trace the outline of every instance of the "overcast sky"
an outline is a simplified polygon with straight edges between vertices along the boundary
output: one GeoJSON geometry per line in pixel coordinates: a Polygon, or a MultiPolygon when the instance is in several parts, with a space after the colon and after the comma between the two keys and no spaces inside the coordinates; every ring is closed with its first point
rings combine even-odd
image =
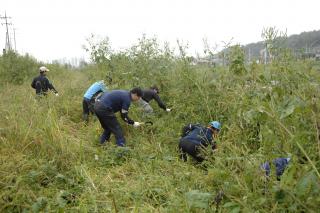
{"type": "MultiPolygon", "coordinates": [[[[172,47],[176,45],[176,39],[189,43],[191,54],[203,52],[203,38],[207,38],[211,45],[217,44],[223,46],[222,41],[228,41],[233,37],[233,43],[245,44],[261,40],[261,33],[264,27],[275,27],[282,31],[287,30],[288,35],[300,33],[304,31],[320,30],[320,0],[0,0],[0,15],[4,16],[5,10],[16,30],[16,42],[18,53],[29,53],[40,60],[47,61],[63,58],[82,57],[88,56],[81,46],[86,43],[85,39],[92,34],[109,37],[113,49],[117,50],[129,47],[145,34],[149,37],[157,37],[160,42],[168,41],[172,47]]],[[[5,25],[0,25],[0,47],[4,49],[5,41],[5,25]]],[[[11,30],[12,42],[14,36],[11,30]]]]}

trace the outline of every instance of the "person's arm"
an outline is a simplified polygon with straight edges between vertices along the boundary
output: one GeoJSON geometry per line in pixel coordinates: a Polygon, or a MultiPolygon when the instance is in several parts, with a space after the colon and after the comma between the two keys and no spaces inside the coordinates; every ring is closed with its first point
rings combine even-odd
{"type": "Polygon", "coordinates": [[[48,88],[54,92],[56,95],[58,92],[47,78],[46,77],[46,82],[48,86],[48,88]]]}
{"type": "Polygon", "coordinates": [[[156,101],[158,103],[159,107],[165,110],[167,109],[166,106],[162,101],[157,93],[155,93],[154,92],[153,97],[156,101]]]}
{"type": "Polygon", "coordinates": [[[129,118],[128,113],[130,105],[130,101],[126,100],[122,102],[122,106],[121,106],[122,108],[120,112],[121,114],[121,118],[126,122],[131,125],[135,124],[134,123],[134,121],[133,120],[129,118]]]}
{"type": "Polygon", "coordinates": [[[105,85],[103,83],[100,87],[100,89],[103,93],[107,92],[107,89],[105,85]]]}
{"type": "Polygon", "coordinates": [[[128,114],[128,110],[124,109],[122,109],[121,112],[121,118],[126,122],[131,125],[133,125],[135,122],[131,119],[129,118],[128,114]]]}
{"type": "Polygon", "coordinates": [[[92,100],[96,101],[97,100],[101,98],[101,96],[105,93],[103,92],[98,92],[97,94],[93,96],[92,100]]]}
{"type": "Polygon", "coordinates": [[[36,79],[34,78],[31,85],[32,88],[36,89],[36,79]]]}

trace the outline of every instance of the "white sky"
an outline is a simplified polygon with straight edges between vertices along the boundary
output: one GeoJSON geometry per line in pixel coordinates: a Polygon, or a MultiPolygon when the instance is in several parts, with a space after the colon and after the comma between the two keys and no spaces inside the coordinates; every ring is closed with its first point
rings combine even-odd
{"type": "MultiPolygon", "coordinates": [[[[191,55],[198,51],[201,55],[203,51],[203,37],[207,39],[212,46],[216,43],[222,47],[222,41],[228,41],[233,38],[233,43],[245,44],[262,40],[261,33],[264,27],[274,27],[283,31],[287,30],[288,35],[300,33],[304,31],[319,30],[320,26],[319,0],[49,0],[0,0],[0,15],[4,16],[5,10],[7,15],[12,17],[11,21],[16,29],[16,41],[18,53],[29,53],[40,60],[48,61],[56,59],[78,57],[87,57],[87,53],[82,48],[86,38],[92,34],[109,37],[112,48],[117,50],[129,47],[145,34],[149,37],[156,36],[160,42],[167,41],[174,47],[178,38],[189,45],[191,55]]],[[[4,48],[5,42],[5,26],[0,24],[0,48],[4,48]]]]}

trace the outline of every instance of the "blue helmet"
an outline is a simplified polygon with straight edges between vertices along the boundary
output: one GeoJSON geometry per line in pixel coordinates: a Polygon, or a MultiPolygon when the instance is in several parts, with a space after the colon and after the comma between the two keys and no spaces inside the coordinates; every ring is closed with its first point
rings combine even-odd
{"type": "Polygon", "coordinates": [[[213,121],[209,123],[211,127],[212,127],[220,131],[221,130],[221,126],[220,122],[216,121],[213,121]]]}

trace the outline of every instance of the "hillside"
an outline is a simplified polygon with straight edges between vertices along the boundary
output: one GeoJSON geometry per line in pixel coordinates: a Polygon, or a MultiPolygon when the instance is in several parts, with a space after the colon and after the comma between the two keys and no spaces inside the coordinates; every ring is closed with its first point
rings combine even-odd
{"type": "MultiPolygon", "coordinates": [[[[293,53],[300,55],[304,53],[320,53],[320,30],[316,30],[318,31],[303,32],[297,35],[291,35],[286,38],[282,43],[283,47],[286,47],[291,49],[295,52],[293,53]]],[[[252,59],[261,57],[260,56],[260,51],[264,49],[265,48],[264,43],[265,42],[261,41],[256,43],[251,43],[243,46],[244,49],[246,53],[246,57],[249,57],[249,53],[252,59]]]]}
{"type": "MultiPolygon", "coordinates": [[[[138,48],[133,48],[127,52],[111,53],[104,58],[97,54],[100,63],[88,65],[79,71],[55,64],[47,64],[50,70],[48,76],[59,92],[59,97],[51,95],[38,101],[30,84],[33,76],[37,75],[38,64],[32,59],[14,55],[1,57],[0,70],[1,79],[0,90],[0,212],[234,212],[317,212],[320,205],[320,99],[320,81],[319,64],[315,61],[301,61],[291,60],[265,65],[254,64],[236,73],[232,69],[237,66],[211,68],[206,66],[190,65],[182,53],[177,59],[167,51],[157,49],[154,43],[143,41],[138,48]],[[153,116],[145,117],[137,105],[133,104],[130,109],[130,116],[137,121],[153,121],[154,126],[142,126],[136,129],[127,125],[119,118],[127,140],[126,148],[116,147],[114,137],[104,146],[99,146],[98,139],[102,129],[97,119],[92,118],[87,126],[81,119],[83,94],[92,83],[108,76],[113,78],[112,84],[108,85],[109,89],[129,89],[136,85],[146,88],[155,83],[162,89],[160,95],[173,111],[168,113],[152,102],[155,112],[153,116]],[[222,129],[217,141],[218,149],[214,151],[206,150],[207,161],[199,165],[189,158],[188,162],[180,161],[177,148],[182,126],[189,123],[200,123],[206,126],[210,120],[219,120],[222,124],[222,129]],[[262,163],[279,157],[290,157],[291,161],[280,180],[276,178],[274,166],[268,179],[260,167],[262,163]],[[17,76],[15,70],[25,70],[17,76]]],[[[241,62],[235,60],[233,66],[241,62]]]]}

